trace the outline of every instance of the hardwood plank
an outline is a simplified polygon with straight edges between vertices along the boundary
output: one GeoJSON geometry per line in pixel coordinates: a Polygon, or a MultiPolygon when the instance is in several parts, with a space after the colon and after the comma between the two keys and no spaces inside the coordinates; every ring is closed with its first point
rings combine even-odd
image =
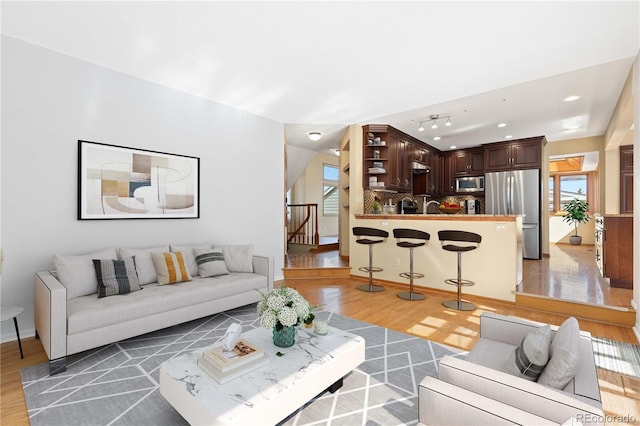
{"type": "Polygon", "coordinates": [[[20,375],[20,369],[30,365],[34,365],[48,360],[40,341],[31,337],[21,339],[25,359],[21,359],[17,343],[17,341],[7,342],[0,345],[0,365],[1,369],[0,378],[0,424],[5,425],[23,425],[28,426],[30,423],[28,417],[20,375]]]}

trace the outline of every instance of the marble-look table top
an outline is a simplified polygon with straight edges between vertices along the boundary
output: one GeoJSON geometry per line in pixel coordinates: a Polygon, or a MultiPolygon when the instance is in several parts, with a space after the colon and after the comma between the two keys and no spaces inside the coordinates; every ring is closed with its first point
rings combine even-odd
{"type": "Polygon", "coordinates": [[[260,327],[241,335],[262,348],[269,359],[268,365],[253,370],[239,378],[221,385],[198,367],[197,360],[208,347],[168,360],[161,365],[161,393],[191,424],[203,422],[201,417],[189,418],[190,413],[203,412],[212,416],[206,423],[219,424],[246,424],[252,420],[261,419],[263,424],[271,415],[276,422],[284,418],[356,367],[364,360],[365,343],[362,337],[329,326],[328,335],[320,335],[303,328],[296,329],[296,343],[291,348],[279,348],[272,343],[272,331],[260,327]],[[163,390],[163,382],[168,377],[172,383],[165,381],[163,390]],[[186,402],[190,407],[180,406],[186,402]],[[277,356],[278,351],[283,355],[277,356]]]}

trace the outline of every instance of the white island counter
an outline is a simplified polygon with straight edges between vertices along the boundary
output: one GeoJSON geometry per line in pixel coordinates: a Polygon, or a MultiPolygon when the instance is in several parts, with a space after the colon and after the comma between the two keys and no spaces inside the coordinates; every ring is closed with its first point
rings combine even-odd
{"type": "MultiPolygon", "coordinates": [[[[403,228],[416,229],[429,233],[431,237],[429,243],[414,250],[414,272],[425,274],[424,278],[414,280],[415,291],[422,287],[451,291],[455,292],[455,287],[445,284],[443,280],[457,276],[457,254],[442,249],[438,236],[439,230],[459,230],[473,232],[482,236],[482,242],[476,250],[462,254],[462,278],[474,281],[476,285],[463,288],[463,295],[470,294],[513,302],[515,298],[514,292],[517,286],[522,280],[522,218],[518,216],[472,215],[446,215],[442,214],[426,215],[386,215],[366,214],[355,216],[351,223],[352,227],[359,226],[383,229],[389,232],[389,237],[385,243],[374,245],[373,264],[384,269],[382,272],[374,273],[374,280],[397,282],[408,285],[408,280],[398,277],[400,273],[409,271],[409,250],[397,247],[393,232],[393,228],[403,228]]],[[[349,251],[352,275],[368,277],[366,273],[359,271],[359,267],[368,266],[368,246],[355,243],[355,237],[351,234],[349,251]]]]}

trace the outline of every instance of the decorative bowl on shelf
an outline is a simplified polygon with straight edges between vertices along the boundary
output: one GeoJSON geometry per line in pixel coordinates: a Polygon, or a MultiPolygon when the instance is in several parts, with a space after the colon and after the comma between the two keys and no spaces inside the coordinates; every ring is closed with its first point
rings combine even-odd
{"type": "Polygon", "coordinates": [[[459,212],[462,208],[462,206],[447,206],[441,205],[440,204],[439,209],[442,213],[449,214],[454,214],[459,212]]]}

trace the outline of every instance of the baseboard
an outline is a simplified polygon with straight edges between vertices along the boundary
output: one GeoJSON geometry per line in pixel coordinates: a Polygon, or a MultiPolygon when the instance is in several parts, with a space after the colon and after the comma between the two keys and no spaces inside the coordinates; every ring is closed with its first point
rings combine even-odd
{"type": "Polygon", "coordinates": [[[547,312],[572,316],[598,322],[615,325],[629,327],[634,327],[636,320],[636,309],[611,306],[598,305],[566,300],[559,300],[551,297],[521,293],[516,293],[516,306],[538,310],[547,312]]]}
{"type": "Polygon", "coordinates": [[[320,267],[300,268],[283,268],[284,279],[304,279],[327,278],[349,278],[351,267],[320,267]]]}

